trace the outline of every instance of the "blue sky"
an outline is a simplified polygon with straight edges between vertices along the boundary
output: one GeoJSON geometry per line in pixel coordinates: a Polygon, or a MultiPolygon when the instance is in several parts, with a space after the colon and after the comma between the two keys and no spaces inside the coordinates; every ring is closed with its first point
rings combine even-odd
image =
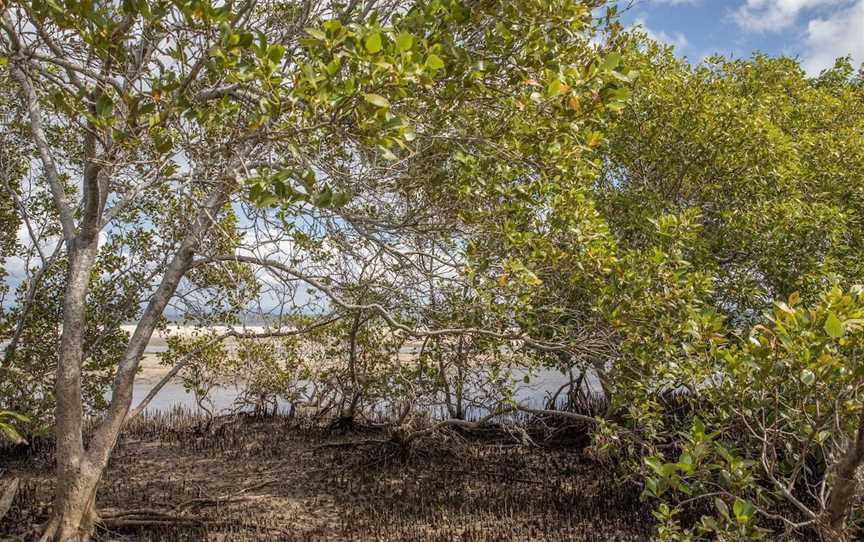
{"type": "Polygon", "coordinates": [[[632,4],[621,16],[626,25],[641,24],[653,38],[675,45],[678,54],[696,62],[713,53],[736,57],[749,57],[755,50],[774,55],[785,55],[799,58],[809,74],[817,74],[820,70],[831,66],[835,57],[852,55],[855,67],[864,62],[864,0],[618,0],[622,8],[632,4]]]}

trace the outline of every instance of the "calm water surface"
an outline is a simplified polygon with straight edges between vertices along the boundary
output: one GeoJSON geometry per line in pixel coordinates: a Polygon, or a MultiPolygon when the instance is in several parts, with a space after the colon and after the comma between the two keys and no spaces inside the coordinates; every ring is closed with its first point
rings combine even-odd
{"type": "MultiPolygon", "coordinates": [[[[516,368],[511,370],[512,377],[517,383],[514,395],[515,401],[528,406],[539,407],[563,385],[569,382],[569,374],[553,369],[534,369],[516,368]],[[524,383],[524,376],[528,376],[528,382],[524,383]]],[[[151,402],[147,410],[152,411],[164,411],[179,406],[185,407],[193,410],[198,408],[193,394],[186,391],[180,381],[172,381],[165,386],[151,402]]],[[[229,412],[235,408],[235,401],[242,391],[242,384],[236,385],[229,384],[216,388],[211,392],[210,401],[217,412],[229,412]]],[[[133,392],[133,405],[137,405],[150,391],[156,382],[150,381],[140,381],[135,384],[133,392]]],[[[599,381],[590,374],[586,380],[591,392],[599,392],[599,381]]],[[[165,347],[155,346],[147,348],[147,353],[157,353],[165,351],[165,347]]],[[[474,415],[483,415],[483,409],[474,408],[474,415]]],[[[474,390],[468,389],[465,394],[470,396],[474,390]]],[[[403,353],[414,353],[410,347],[403,353]]]]}

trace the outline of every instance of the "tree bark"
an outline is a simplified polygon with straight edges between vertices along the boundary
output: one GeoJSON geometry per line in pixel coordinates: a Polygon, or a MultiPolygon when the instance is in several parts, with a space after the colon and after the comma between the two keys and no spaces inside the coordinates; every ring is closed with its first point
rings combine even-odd
{"type": "Polygon", "coordinates": [[[45,534],[52,537],[45,540],[88,540],[94,513],[92,503],[96,480],[92,480],[92,470],[86,459],[83,441],[83,412],[81,382],[81,367],[83,360],[83,336],[86,325],[86,301],[90,276],[94,266],[98,247],[98,239],[83,239],[79,237],[68,243],[70,257],[63,306],[63,328],[55,384],[56,407],[55,414],[56,468],[55,508],[52,520],[45,534]]]}
{"type": "Polygon", "coordinates": [[[81,391],[81,368],[83,361],[83,339],[86,326],[86,305],[90,278],[97,258],[99,223],[106,199],[102,165],[95,165],[96,144],[91,135],[85,138],[84,156],[87,163],[82,184],[84,211],[80,223],[76,225],[73,210],[68,200],[45,134],[37,95],[24,68],[16,63],[11,72],[19,84],[27,107],[31,130],[59,217],[68,256],[67,280],[63,300],[63,324],[55,383],[56,408],[55,413],[56,460],[57,477],[53,515],[43,535],[43,540],[74,541],[88,539],[95,520],[94,496],[98,475],[86,457],[83,442],[83,405],[81,391]]]}
{"type": "Polygon", "coordinates": [[[19,485],[19,478],[11,478],[8,482],[5,488],[0,491],[0,523],[11,508],[18,491],[19,485]]]}
{"type": "Polygon", "coordinates": [[[88,281],[96,253],[96,243],[85,250],[74,247],[67,287],[67,296],[64,300],[64,330],[61,339],[62,350],[56,386],[57,400],[57,485],[53,514],[42,537],[43,542],[75,542],[88,541],[98,521],[95,505],[96,488],[110,457],[131,405],[133,385],[139,362],[161,315],[192,263],[193,256],[203,234],[210,229],[220,208],[228,201],[230,182],[222,179],[199,212],[192,227],[167,267],[158,288],[151,298],[128,344],[112,385],[112,399],[105,418],[97,428],[87,449],[83,445],[83,421],[81,387],[82,341],[88,281]]]}
{"type": "Polygon", "coordinates": [[[62,481],[58,475],[58,484],[52,516],[42,535],[41,542],[85,542],[89,540],[98,522],[98,516],[95,506],[95,499],[96,487],[101,476],[101,470],[94,469],[88,462],[84,461],[77,472],[66,472],[62,481]]]}
{"type": "Polygon", "coordinates": [[[864,461],[864,413],[862,413],[855,436],[845,453],[834,467],[834,484],[828,498],[828,503],[817,523],[820,539],[824,542],[847,542],[851,540],[847,524],[847,518],[857,495],[859,487],[857,475],[857,471],[864,461]]]}
{"type": "MultiPolygon", "coordinates": [[[[62,310],[62,330],[55,383],[56,488],[53,512],[41,540],[66,542],[88,540],[98,520],[95,507],[96,490],[130,408],[133,385],[139,362],[161,315],[192,263],[193,256],[236,184],[233,159],[225,162],[222,177],[213,179],[211,193],[197,207],[198,211],[151,297],[121,359],[111,388],[112,398],[106,414],[85,449],[83,434],[82,364],[84,360],[84,342],[89,284],[97,260],[99,232],[108,223],[104,220],[112,169],[121,163],[123,147],[113,145],[111,131],[88,122],[81,135],[83,164],[80,193],[71,191],[55,160],[56,152],[48,138],[38,95],[39,77],[46,73],[15,30],[21,27],[0,4],[0,18],[3,22],[4,44],[13,54],[9,55],[10,73],[18,83],[27,112],[32,137],[62,230],[68,263],[62,310]]],[[[86,102],[93,116],[106,83],[113,86],[111,62],[106,62],[98,75],[88,75],[95,83],[81,82],[75,71],[67,70],[71,82],[80,92],[88,94],[86,102]]],[[[177,94],[182,94],[204,65],[203,61],[196,64],[177,94]]],[[[250,138],[238,145],[245,148],[229,148],[240,157],[256,143],[250,138]]],[[[248,13],[250,2],[234,18],[235,24],[248,13]]],[[[117,32],[127,30],[134,21],[130,17],[117,32]]],[[[50,44],[44,30],[35,25],[42,39],[50,44]]],[[[54,51],[58,57],[64,57],[63,51],[54,51]]],[[[130,201],[139,192],[129,192],[130,201]]]]}
{"type": "Polygon", "coordinates": [[[357,368],[357,343],[358,335],[361,324],[361,313],[356,311],[352,324],[349,337],[349,370],[351,382],[351,401],[347,409],[345,409],[340,413],[340,417],[347,423],[353,424],[356,408],[360,398],[360,386],[358,381],[357,368]]]}

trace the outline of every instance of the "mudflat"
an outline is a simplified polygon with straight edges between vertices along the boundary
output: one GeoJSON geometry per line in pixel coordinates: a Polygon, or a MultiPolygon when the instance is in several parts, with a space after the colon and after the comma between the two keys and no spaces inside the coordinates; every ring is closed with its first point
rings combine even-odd
{"type": "MultiPolygon", "coordinates": [[[[126,430],[96,495],[102,521],[98,540],[160,541],[187,540],[270,540],[481,541],[504,540],[634,541],[649,540],[653,525],[650,508],[639,500],[640,487],[607,463],[594,460],[582,451],[585,434],[577,430],[569,439],[541,445],[525,444],[499,430],[472,436],[449,432],[418,442],[407,451],[392,443],[377,429],[359,427],[350,433],[334,435],[311,421],[279,417],[234,416],[218,418],[208,426],[203,419],[179,409],[169,413],[151,413],[135,420],[126,430]]],[[[50,442],[41,442],[26,450],[0,452],[0,468],[21,480],[19,493],[0,529],[0,539],[24,539],[46,519],[53,487],[50,442]]]]}

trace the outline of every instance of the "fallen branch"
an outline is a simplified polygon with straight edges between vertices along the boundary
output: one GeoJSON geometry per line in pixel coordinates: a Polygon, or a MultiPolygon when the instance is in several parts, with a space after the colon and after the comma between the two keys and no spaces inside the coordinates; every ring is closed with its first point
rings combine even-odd
{"type": "Polygon", "coordinates": [[[19,478],[12,478],[7,485],[0,496],[0,520],[1,522],[11,508],[13,502],[19,488],[19,478]]]}
{"type": "Polygon", "coordinates": [[[570,412],[557,410],[537,409],[516,405],[502,408],[490,413],[476,421],[470,421],[455,419],[444,420],[435,424],[428,428],[416,431],[410,431],[406,426],[401,426],[394,431],[393,436],[394,441],[404,446],[410,445],[411,442],[450,427],[455,427],[467,430],[474,430],[481,429],[491,421],[496,418],[503,415],[518,412],[523,412],[538,416],[550,416],[561,417],[593,425],[599,423],[598,419],[591,416],[570,412]]]}
{"type": "MultiPolygon", "coordinates": [[[[206,526],[210,528],[226,527],[235,530],[239,524],[235,521],[228,521],[206,520],[157,513],[151,516],[120,513],[118,517],[102,518],[99,523],[99,527],[106,530],[141,527],[199,527],[206,526]]],[[[255,525],[256,530],[266,529],[284,536],[288,534],[284,528],[277,526],[255,525]]]]}
{"type": "Polygon", "coordinates": [[[182,513],[192,508],[197,507],[218,506],[224,504],[242,502],[271,497],[273,495],[237,495],[233,496],[212,498],[200,498],[189,500],[174,507],[174,510],[182,513]]]}
{"type": "Polygon", "coordinates": [[[370,445],[390,445],[395,443],[395,440],[371,439],[363,439],[365,440],[343,441],[345,442],[325,443],[312,447],[312,449],[339,448],[346,448],[370,445]]]}
{"type": "Polygon", "coordinates": [[[141,526],[155,526],[162,525],[183,526],[218,525],[218,522],[197,519],[184,515],[188,510],[194,507],[217,506],[221,504],[241,502],[271,497],[273,495],[246,495],[247,492],[256,490],[279,481],[277,478],[272,478],[241,489],[236,493],[213,498],[198,498],[189,500],[176,505],[169,510],[146,508],[127,510],[108,510],[100,512],[100,524],[105,528],[111,528],[141,526]]]}
{"type": "Polygon", "coordinates": [[[106,519],[100,521],[100,526],[107,529],[112,529],[134,527],[165,526],[180,527],[184,526],[189,527],[195,527],[203,525],[205,522],[192,519],[179,518],[157,519],[106,519]]]}

